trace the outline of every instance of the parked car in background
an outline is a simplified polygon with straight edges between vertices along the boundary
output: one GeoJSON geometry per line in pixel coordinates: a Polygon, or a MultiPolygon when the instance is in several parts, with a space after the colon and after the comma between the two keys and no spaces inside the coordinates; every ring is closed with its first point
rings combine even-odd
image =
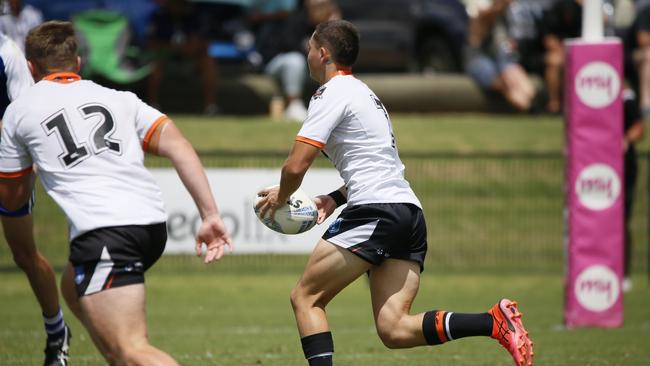
{"type": "Polygon", "coordinates": [[[432,72],[462,72],[462,49],[465,41],[468,18],[464,5],[458,0],[338,0],[344,18],[353,22],[359,29],[361,36],[361,52],[355,68],[360,71],[409,71],[432,72]]]}

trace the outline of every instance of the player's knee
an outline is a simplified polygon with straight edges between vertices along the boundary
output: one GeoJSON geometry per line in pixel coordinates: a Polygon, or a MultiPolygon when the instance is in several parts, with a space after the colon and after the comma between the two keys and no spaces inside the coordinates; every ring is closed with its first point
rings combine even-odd
{"type": "Polygon", "coordinates": [[[306,306],[307,303],[306,296],[304,296],[304,292],[298,287],[300,286],[297,286],[292,289],[290,296],[290,300],[292,307],[294,311],[306,306]]]}
{"type": "Polygon", "coordinates": [[[394,313],[387,316],[380,316],[376,321],[376,327],[377,333],[383,343],[387,348],[392,349],[411,347],[411,336],[408,325],[408,318],[409,317],[394,313]]]}
{"type": "Polygon", "coordinates": [[[390,349],[398,349],[407,347],[407,338],[402,330],[398,328],[382,327],[378,327],[377,330],[378,335],[385,346],[390,349]]]}
{"type": "Polygon", "coordinates": [[[290,301],[292,306],[295,311],[302,309],[317,307],[322,307],[324,308],[327,302],[323,299],[321,295],[317,295],[311,294],[298,284],[292,291],[290,297],[290,301]]]}

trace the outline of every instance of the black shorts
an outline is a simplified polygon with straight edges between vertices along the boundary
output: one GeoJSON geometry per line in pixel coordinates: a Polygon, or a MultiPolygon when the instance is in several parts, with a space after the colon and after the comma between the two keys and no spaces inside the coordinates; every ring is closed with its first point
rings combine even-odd
{"type": "Polygon", "coordinates": [[[144,282],[144,272],[154,264],[163,253],[167,238],[166,223],[137,226],[123,226],[100,228],[83,234],[72,241],[69,260],[74,267],[75,275],[74,279],[78,295],[85,296],[111,288],[144,282]]]}
{"type": "Polygon", "coordinates": [[[32,194],[28,202],[22,207],[17,210],[13,211],[7,211],[4,207],[0,206],[0,216],[11,217],[22,217],[31,214],[33,208],[35,203],[35,195],[33,191],[32,194]]]}
{"type": "Polygon", "coordinates": [[[420,270],[424,271],[424,262],[427,250],[427,235],[425,219],[421,209],[413,204],[403,203],[375,203],[349,206],[344,209],[339,216],[330,226],[321,238],[346,249],[374,265],[379,265],[387,258],[407,260],[417,262],[420,266],[420,270]]]}

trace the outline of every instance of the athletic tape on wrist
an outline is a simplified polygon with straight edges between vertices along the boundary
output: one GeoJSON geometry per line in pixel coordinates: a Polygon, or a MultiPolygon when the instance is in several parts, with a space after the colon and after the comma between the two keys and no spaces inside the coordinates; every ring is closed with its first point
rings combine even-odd
{"type": "Polygon", "coordinates": [[[347,198],[338,190],[336,190],[328,194],[336,203],[337,207],[338,207],[346,203],[347,203],[347,198]]]}

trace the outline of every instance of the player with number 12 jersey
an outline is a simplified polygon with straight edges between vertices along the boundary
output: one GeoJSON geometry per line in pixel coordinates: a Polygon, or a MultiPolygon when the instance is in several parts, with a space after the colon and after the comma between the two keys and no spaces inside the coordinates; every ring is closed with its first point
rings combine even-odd
{"type": "Polygon", "coordinates": [[[142,164],[149,137],[159,123],[167,119],[162,113],[144,103],[132,93],[118,91],[103,87],[88,80],[79,80],[79,76],[73,73],[54,73],[41,80],[8,107],[2,135],[3,142],[0,157],[2,170],[16,175],[29,174],[33,163],[38,167],[40,179],[47,192],[62,207],[68,218],[70,226],[70,240],[88,231],[101,227],[127,225],[144,225],[166,221],[166,214],[162,204],[161,193],[151,174],[142,164]],[[32,101],[49,101],[36,104],[32,101]],[[77,202],[88,202],[84,206],[77,202]]]}
{"type": "Polygon", "coordinates": [[[231,239],[221,217],[199,157],[191,145],[169,118],[140,100],[132,93],[113,90],[85,80],[78,75],[80,66],[74,29],[70,22],[48,21],[31,30],[26,39],[26,55],[28,67],[37,83],[9,106],[6,113],[0,144],[0,177],[0,200],[12,209],[24,203],[33,188],[32,164],[36,166],[43,185],[48,193],[64,211],[69,222],[70,251],[69,262],[62,275],[62,291],[70,309],[82,322],[108,364],[131,364],[177,366],[177,362],[168,354],[149,343],[145,315],[145,272],[154,265],[163,252],[167,240],[166,219],[161,193],[149,171],[144,167],[144,153],[149,152],[169,159],[196,206],[201,220],[196,233],[195,248],[198,256],[206,246],[204,263],[220,260],[231,239]]]}

